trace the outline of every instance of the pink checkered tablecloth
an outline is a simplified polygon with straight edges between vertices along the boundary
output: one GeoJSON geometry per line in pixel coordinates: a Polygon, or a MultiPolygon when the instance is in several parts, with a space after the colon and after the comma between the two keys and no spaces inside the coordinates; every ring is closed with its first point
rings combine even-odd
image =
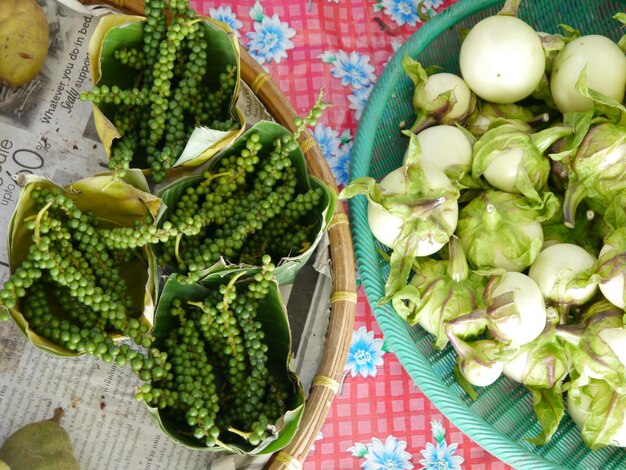
{"type": "MultiPolygon", "coordinates": [[[[324,89],[324,99],[333,104],[313,130],[316,138],[340,186],[346,184],[353,138],[365,103],[373,84],[396,49],[422,25],[417,8],[429,15],[437,14],[457,0],[281,0],[191,0],[191,6],[201,13],[225,22],[238,32],[240,41],[268,71],[298,112],[303,115],[312,107],[320,89],[324,89]]],[[[510,468],[488,453],[461,432],[440,413],[408,376],[393,353],[388,351],[362,288],[359,288],[356,321],[351,350],[341,388],[304,467],[308,469],[409,469],[413,468],[444,469],[500,470],[510,468]],[[368,351],[369,362],[355,360],[354,353],[358,349],[368,351]]]]}

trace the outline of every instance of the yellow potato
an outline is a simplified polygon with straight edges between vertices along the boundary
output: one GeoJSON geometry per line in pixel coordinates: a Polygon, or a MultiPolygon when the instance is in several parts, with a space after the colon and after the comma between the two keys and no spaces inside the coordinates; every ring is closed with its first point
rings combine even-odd
{"type": "Polygon", "coordinates": [[[0,0],[0,82],[6,83],[10,86],[20,86],[32,80],[39,72],[47,56],[49,40],[49,30],[45,10],[34,0],[0,0]]]}

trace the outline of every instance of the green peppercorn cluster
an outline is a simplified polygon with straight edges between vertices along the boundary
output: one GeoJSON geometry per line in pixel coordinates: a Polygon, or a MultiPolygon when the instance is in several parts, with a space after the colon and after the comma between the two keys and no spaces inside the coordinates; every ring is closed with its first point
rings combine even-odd
{"type": "Polygon", "coordinates": [[[29,195],[34,206],[32,216],[26,219],[25,225],[31,236],[31,243],[25,258],[5,283],[0,291],[0,302],[5,320],[8,315],[8,309],[15,307],[19,299],[24,299],[19,308],[33,331],[41,336],[70,351],[95,353],[104,359],[111,359],[113,344],[108,336],[113,333],[129,337],[139,345],[150,347],[149,325],[138,320],[142,307],[135,305],[128,285],[122,275],[123,270],[139,257],[139,262],[145,263],[143,255],[135,249],[127,251],[107,249],[100,237],[100,222],[92,213],[80,210],[72,199],[59,188],[40,185],[33,188],[29,195]]]}
{"type": "MultiPolygon", "coordinates": [[[[245,444],[255,446],[277,432],[274,425],[287,409],[295,388],[289,377],[272,374],[266,333],[257,314],[276,301],[266,300],[274,277],[275,264],[284,257],[296,255],[308,249],[317,237],[324,194],[322,187],[312,187],[297,172],[298,137],[305,127],[314,125],[326,105],[320,97],[305,119],[296,119],[296,132],[272,139],[263,138],[259,130],[250,132],[200,176],[183,181],[186,190],[156,224],[149,214],[129,227],[106,226],[91,212],[81,210],[65,191],[52,185],[38,184],[30,188],[31,215],[23,223],[31,238],[28,251],[0,291],[0,321],[9,319],[8,310],[18,307],[32,332],[67,351],[90,354],[108,363],[127,367],[144,383],[137,389],[136,398],[159,410],[161,418],[207,447],[245,444]],[[176,280],[185,284],[201,281],[201,272],[221,259],[259,267],[252,279],[240,279],[238,274],[197,302],[177,297],[166,308],[167,314],[177,325],[163,338],[157,324],[154,330],[142,319],[122,273],[129,263],[146,262],[145,253],[151,249],[158,251],[161,265],[174,271],[176,280]],[[120,343],[113,340],[115,333],[129,339],[120,343]]],[[[138,89],[121,97],[118,104],[146,98],[146,90],[138,89]]],[[[136,55],[122,55],[127,62],[146,60],[136,55]]],[[[164,28],[159,22],[148,22],[156,31],[164,28]]]]}
{"type": "Polygon", "coordinates": [[[250,132],[238,151],[225,155],[209,170],[204,171],[201,177],[193,180],[173,206],[159,221],[159,227],[149,224],[104,230],[99,234],[108,248],[129,248],[151,244],[156,245],[160,265],[168,266],[174,272],[187,275],[187,283],[199,281],[202,272],[223,258],[230,263],[259,265],[263,255],[268,254],[276,263],[284,258],[301,254],[312,245],[319,230],[319,208],[325,193],[321,187],[311,188],[300,183],[292,154],[299,148],[298,137],[307,125],[314,125],[326,105],[320,97],[306,117],[296,119],[296,132],[285,134],[266,145],[262,143],[261,134],[250,132]]]}
{"type": "Polygon", "coordinates": [[[163,230],[175,226],[179,233],[159,246],[159,260],[161,264],[170,266],[175,272],[187,274],[190,281],[198,280],[202,271],[210,267],[222,258],[231,263],[260,264],[262,256],[268,254],[275,263],[286,257],[300,255],[312,245],[319,230],[319,207],[325,192],[320,188],[311,188],[299,181],[292,153],[298,149],[298,136],[307,124],[314,124],[326,106],[320,98],[305,119],[298,119],[296,132],[284,135],[264,145],[260,134],[253,132],[246,135],[245,145],[239,145],[238,150],[225,155],[209,170],[187,187],[173,206],[160,222],[163,230]]]}
{"type": "Polygon", "coordinates": [[[177,298],[172,301],[169,314],[177,319],[178,325],[161,341],[157,339],[161,355],[165,354],[172,367],[162,378],[143,385],[136,395],[137,399],[145,401],[148,405],[160,409],[160,413],[176,422],[182,431],[200,440],[208,447],[244,440],[255,446],[275,432],[273,424],[285,413],[289,394],[287,382],[281,382],[268,371],[268,348],[262,325],[257,316],[261,303],[269,293],[274,267],[269,256],[264,256],[262,268],[251,280],[239,279],[244,273],[233,276],[228,283],[210,291],[200,302],[177,298]]]}
{"type": "Polygon", "coordinates": [[[263,148],[259,134],[253,133],[248,136],[242,151],[223,158],[194,185],[188,186],[169,215],[167,221],[182,233],[162,244],[160,251],[160,262],[173,267],[176,272],[187,273],[191,280],[197,280],[200,272],[216,263],[222,257],[232,263],[243,263],[258,265],[263,254],[270,254],[275,261],[287,256],[295,256],[306,250],[314,240],[319,228],[319,221],[310,216],[314,208],[319,206],[324,191],[320,188],[299,188],[297,171],[289,154],[299,146],[292,133],[276,139],[270,148],[263,148]]]}
{"type": "Polygon", "coordinates": [[[151,169],[154,182],[161,181],[181,154],[194,128],[204,126],[223,131],[238,129],[240,124],[231,119],[230,108],[237,80],[237,69],[235,65],[229,65],[217,72],[214,67],[209,71],[208,44],[205,25],[197,20],[195,11],[189,8],[189,0],[172,0],[166,4],[165,0],[146,0],[143,42],[138,48],[120,46],[113,54],[113,59],[136,73],[135,86],[123,89],[115,85],[101,84],[80,95],[82,100],[88,100],[99,106],[114,106],[112,122],[122,136],[113,142],[108,166],[122,175],[131,166],[151,169]]]}

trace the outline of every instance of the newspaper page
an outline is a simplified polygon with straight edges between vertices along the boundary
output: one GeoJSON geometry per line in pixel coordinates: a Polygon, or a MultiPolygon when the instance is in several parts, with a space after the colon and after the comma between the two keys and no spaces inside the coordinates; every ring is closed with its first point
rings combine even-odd
{"type": "MultiPolygon", "coordinates": [[[[62,424],[69,434],[82,470],[141,470],[261,468],[268,458],[247,458],[191,450],[170,440],[152,419],[144,405],[133,398],[139,379],[127,368],[104,363],[92,357],[60,358],[43,352],[32,346],[14,324],[0,322],[0,445],[12,433],[25,424],[51,418],[56,407],[64,409],[62,424]]],[[[4,283],[9,276],[6,232],[19,192],[14,178],[22,173],[45,176],[62,185],[106,170],[105,154],[94,126],[91,103],[79,101],[79,93],[92,87],[88,53],[89,40],[104,9],[83,6],[74,0],[37,0],[46,9],[50,30],[50,45],[47,59],[39,75],[26,85],[14,89],[0,85],[0,224],[4,229],[0,243],[0,282],[4,283]]],[[[294,358],[292,366],[300,376],[305,390],[309,389],[321,358],[328,319],[331,282],[329,272],[328,240],[325,236],[316,254],[291,286],[282,287],[292,329],[294,358]]],[[[249,125],[270,117],[243,81],[239,105],[249,125]]]]}

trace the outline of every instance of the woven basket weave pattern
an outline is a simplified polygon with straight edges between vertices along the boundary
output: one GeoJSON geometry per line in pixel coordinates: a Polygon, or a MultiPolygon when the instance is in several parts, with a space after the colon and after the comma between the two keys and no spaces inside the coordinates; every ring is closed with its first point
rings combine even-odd
{"type": "MultiPolygon", "coordinates": [[[[591,469],[626,468],[626,451],[618,448],[608,448],[593,452],[584,446],[579,431],[567,415],[549,444],[540,447],[529,444],[525,439],[539,435],[540,427],[534,415],[531,395],[524,387],[505,378],[486,388],[480,388],[478,400],[471,401],[451,376],[456,357],[450,345],[443,351],[433,350],[431,336],[418,327],[410,327],[396,314],[390,304],[376,308],[377,300],[384,295],[385,279],[388,271],[375,251],[382,246],[375,241],[367,224],[367,199],[359,197],[350,201],[350,214],[358,268],[369,300],[383,333],[406,370],[429,399],[462,431],[497,457],[519,469],[543,469],[566,468],[591,469]]],[[[492,0],[462,0],[422,26],[396,54],[377,82],[362,116],[356,135],[352,156],[351,179],[368,175],[380,179],[390,171],[400,166],[408,141],[400,132],[400,127],[410,127],[414,118],[411,101],[414,86],[401,66],[401,58],[405,55],[413,57],[425,66],[438,65],[450,72],[458,73],[458,52],[460,48],[460,31],[469,28],[480,19],[497,12],[504,2],[492,0]]],[[[556,34],[559,23],[577,27],[585,34],[600,33],[617,40],[621,35],[619,23],[611,17],[617,12],[625,10],[626,1],[594,0],[523,0],[519,15],[537,30],[556,34]]]]}
{"type": "MultiPolygon", "coordinates": [[[[343,204],[337,204],[333,218],[328,229],[329,246],[332,274],[332,293],[330,301],[330,313],[323,354],[312,387],[309,391],[300,427],[291,442],[281,451],[274,455],[265,468],[273,470],[288,470],[301,468],[326,417],[337,391],[350,345],[353,330],[356,305],[356,285],[353,248],[348,221],[343,204]]],[[[293,132],[296,128],[293,120],[299,115],[271,78],[251,55],[242,46],[241,51],[241,78],[252,90],[274,120],[293,132]]],[[[300,136],[299,141],[304,153],[309,173],[323,180],[336,190],[335,179],[316,141],[309,130],[305,130],[300,136]]],[[[86,5],[98,5],[105,4],[114,6],[122,11],[134,14],[144,14],[144,0],[79,0],[86,5]]]]}

